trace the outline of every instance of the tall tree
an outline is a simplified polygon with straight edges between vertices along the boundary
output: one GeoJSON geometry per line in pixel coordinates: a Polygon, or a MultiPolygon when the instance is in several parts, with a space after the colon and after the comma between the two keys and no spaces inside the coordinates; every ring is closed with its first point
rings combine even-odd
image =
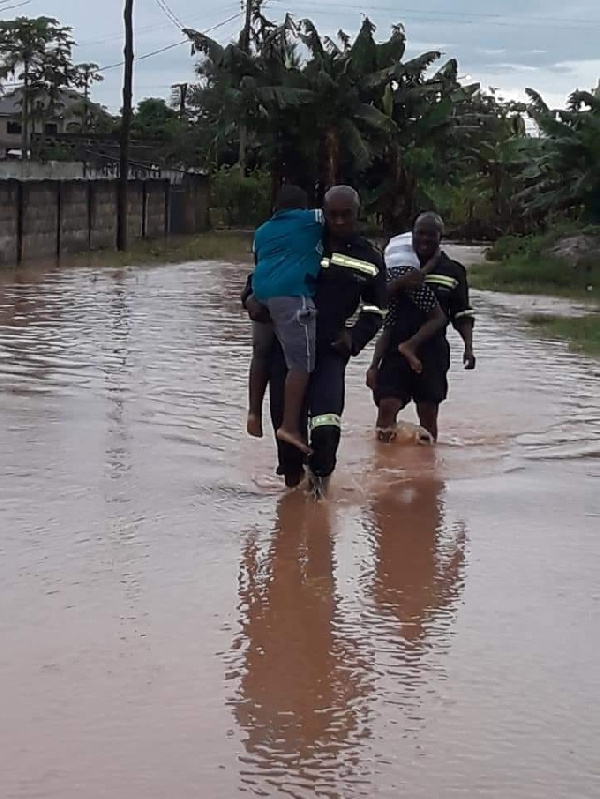
{"type": "Polygon", "coordinates": [[[39,117],[43,119],[61,103],[61,90],[70,85],[73,79],[72,50],[75,41],[71,38],[72,28],[61,26],[57,20],[44,16],[34,19],[19,17],[13,21],[0,21],[0,78],[15,77],[22,83],[21,119],[22,133],[21,158],[28,158],[33,118],[39,117]]]}

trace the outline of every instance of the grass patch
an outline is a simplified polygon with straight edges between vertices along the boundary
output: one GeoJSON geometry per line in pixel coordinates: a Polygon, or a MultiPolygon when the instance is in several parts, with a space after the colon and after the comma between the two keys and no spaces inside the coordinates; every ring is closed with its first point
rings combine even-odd
{"type": "Polygon", "coordinates": [[[487,257],[489,261],[499,261],[508,259],[514,256],[524,255],[533,256],[540,256],[549,250],[562,239],[580,235],[596,237],[600,237],[600,226],[563,221],[553,223],[548,231],[542,234],[523,236],[504,236],[495,241],[488,252],[487,257]]]}
{"type": "Polygon", "coordinates": [[[505,260],[496,262],[488,262],[472,267],[469,271],[469,279],[472,286],[477,289],[522,294],[536,294],[577,298],[600,299],[600,260],[587,262],[575,267],[547,256],[523,253],[511,256],[505,260]]]}
{"type": "Polygon", "coordinates": [[[549,335],[566,339],[573,349],[591,355],[600,356],[600,312],[580,317],[571,318],[559,316],[536,315],[528,318],[532,325],[549,335]]]}
{"type": "Polygon", "coordinates": [[[66,265],[113,266],[147,265],[205,260],[248,262],[252,260],[252,232],[224,231],[213,231],[191,237],[178,237],[149,241],[132,242],[130,249],[124,253],[108,250],[84,253],[61,259],[66,265]]]}

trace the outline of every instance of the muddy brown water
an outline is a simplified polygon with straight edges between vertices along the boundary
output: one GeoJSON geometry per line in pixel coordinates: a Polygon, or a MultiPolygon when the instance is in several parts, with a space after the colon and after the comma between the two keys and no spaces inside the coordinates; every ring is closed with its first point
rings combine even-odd
{"type": "Polygon", "coordinates": [[[477,294],[479,371],[465,375],[455,337],[451,400],[443,409],[441,441],[436,451],[399,445],[385,449],[372,439],[373,408],[363,383],[366,355],[349,368],[347,413],[339,468],[328,503],[313,504],[298,492],[285,495],[276,476],[271,440],[254,443],[241,436],[250,332],[237,302],[243,267],[207,262],[155,268],[30,270],[0,277],[0,796],[4,799],[188,799],[245,796],[540,799],[600,796],[600,534],[600,370],[597,363],[571,354],[561,342],[534,339],[519,315],[477,294]]]}

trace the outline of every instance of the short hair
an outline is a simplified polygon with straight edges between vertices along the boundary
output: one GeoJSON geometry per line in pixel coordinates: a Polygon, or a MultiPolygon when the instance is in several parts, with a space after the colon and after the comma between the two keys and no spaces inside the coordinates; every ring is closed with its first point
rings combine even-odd
{"type": "Polygon", "coordinates": [[[360,211],[361,202],[359,193],[352,187],[348,185],[337,185],[330,188],[326,193],[324,197],[324,204],[327,204],[331,200],[338,196],[347,198],[351,202],[357,213],[360,211]]]}
{"type": "Polygon", "coordinates": [[[438,228],[440,235],[443,236],[445,231],[444,224],[442,217],[437,213],[433,211],[426,211],[418,215],[414,221],[412,230],[414,230],[418,224],[422,221],[430,221],[438,228]]]}
{"type": "Polygon", "coordinates": [[[275,211],[291,210],[300,208],[305,210],[308,205],[308,195],[303,189],[298,186],[290,184],[286,184],[279,191],[275,204],[275,211]]]}

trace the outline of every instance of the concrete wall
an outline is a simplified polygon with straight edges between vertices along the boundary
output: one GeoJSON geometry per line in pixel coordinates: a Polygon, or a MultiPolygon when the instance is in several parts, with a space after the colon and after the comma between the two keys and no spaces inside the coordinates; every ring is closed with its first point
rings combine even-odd
{"type": "MultiPolygon", "coordinates": [[[[12,265],[21,261],[52,258],[64,253],[116,248],[118,223],[118,183],[114,179],[84,181],[30,181],[0,180],[0,264],[12,265]]],[[[172,187],[168,180],[129,180],[128,201],[128,240],[130,245],[143,238],[158,238],[172,233],[193,234],[208,229],[209,187],[207,178],[191,178],[183,186],[172,187]],[[174,218],[176,229],[171,229],[174,218]]]]}
{"type": "Polygon", "coordinates": [[[26,182],[22,186],[22,226],[21,259],[26,260],[55,258],[58,253],[58,228],[59,194],[60,184],[52,181],[26,182]]]}
{"type": "Polygon", "coordinates": [[[109,249],[114,249],[117,243],[118,203],[117,182],[108,180],[94,183],[90,199],[90,250],[109,249]]]}
{"type": "MultiPolygon", "coordinates": [[[[47,162],[10,160],[0,162],[0,179],[31,180],[90,180],[117,179],[119,174],[119,165],[108,158],[104,166],[94,166],[77,161],[72,162],[52,161],[47,162]]],[[[188,173],[176,170],[147,167],[131,164],[129,171],[129,179],[167,179],[174,185],[182,184],[194,179],[194,173],[188,173]]],[[[203,176],[198,176],[202,182],[203,176]]],[[[18,146],[20,149],[20,138],[18,146]]]]}
{"type": "Polygon", "coordinates": [[[59,253],[70,253],[81,252],[89,249],[90,243],[89,206],[90,191],[88,183],[72,181],[60,183],[59,237],[59,253]]]}
{"type": "Polygon", "coordinates": [[[143,182],[135,181],[131,181],[129,185],[128,198],[128,240],[132,243],[142,238],[144,225],[145,211],[144,205],[145,195],[145,190],[143,182]]]}
{"type": "Polygon", "coordinates": [[[165,216],[168,210],[169,198],[169,186],[166,193],[163,186],[150,181],[146,182],[146,205],[145,238],[159,238],[165,236],[168,231],[168,220],[165,216]]]}
{"type": "Polygon", "coordinates": [[[16,181],[5,181],[0,183],[0,264],[6,264],[17,263],[18,257],[19,197],[20,187],[16,181]]]}

